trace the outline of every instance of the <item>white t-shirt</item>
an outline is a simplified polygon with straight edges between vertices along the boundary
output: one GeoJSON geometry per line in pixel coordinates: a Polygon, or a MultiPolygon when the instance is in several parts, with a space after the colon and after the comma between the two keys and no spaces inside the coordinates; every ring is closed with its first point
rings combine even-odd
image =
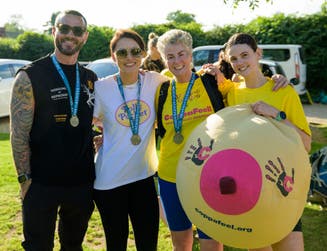
{"type": "MultiPolygon", "coordinates": [[[[155,141],[154,124],[156,118],[155,105],[155,94],[158,87],[161,83],[167,80],[166,77],[155,72],[147,72],[143,75],[140,75],[141,82],[140,109],[139,135],[141,138],[141,142],[138,146],[131,143],[132,132],[128,116],[124,109],[125,104],[114,76],[109,76],[95,82],[95,97],[94,116],[102,121],[103,125],[103,144],[99,150],[96,160],[96,178],[94,184],[94,188],[100,190],[112,189],[127,184],[144,179],[156,173],[158,161],[156,153],[155,141]]],[[[126,102],[131,112],[133,119],[137,103],[138,83],[123,87],[126,102]]]]}

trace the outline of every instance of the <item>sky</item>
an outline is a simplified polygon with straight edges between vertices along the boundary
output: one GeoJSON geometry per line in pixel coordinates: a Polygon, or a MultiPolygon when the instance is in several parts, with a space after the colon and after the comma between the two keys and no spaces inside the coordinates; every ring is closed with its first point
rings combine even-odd
{"type": "Polygon", "coordinates": [[[273,3],[266,3],[265,0],[260,0],[260,7],[254,10],[250,10],[247,3],[242,4],[236,9],[232,9],[231,0],[225,5],[222,0],[115,0],[30,0],[6,0],[1,2],[0,9],[0,27],[9,22],[12,15],[21,15],[22,17],[20,24],[24,27],[36,31],[44,31],[43,25],[49,21],[53,13],[67,9],[74,9],[80,11],[86,18],[89,24],[100,26],[106,26],[114,28],[128,28],[136,24],[159,24],[167,22],[166,18],[169,13],[179,10],[195,15],[195,20],[203,25],[204,30],[208,30],[213,29],[214,25],[221,26],[228,24],[233,24],[246,23],[260,16],[264,16],[268,17],[281,12],[287,15],[292,14],[299,16],[316,13],[321,10],[321,4],[327,0],[273,0],[273,3]]]}

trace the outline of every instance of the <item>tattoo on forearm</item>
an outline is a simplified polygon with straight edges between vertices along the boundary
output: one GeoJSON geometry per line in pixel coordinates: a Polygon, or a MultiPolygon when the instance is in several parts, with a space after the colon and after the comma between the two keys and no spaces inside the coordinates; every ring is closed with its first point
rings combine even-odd
{"type": "Polygon", "coordinates": [[[32,126],[34,113],[34,100],[31,82],[25,72],[20,72],[15,79],[12,94],[10,109],[10,125],[11,143],[14,161],[15,166],[18,174],[25,172],[30,173],[30,148],[29,143],[30,131],[32,126]]]}

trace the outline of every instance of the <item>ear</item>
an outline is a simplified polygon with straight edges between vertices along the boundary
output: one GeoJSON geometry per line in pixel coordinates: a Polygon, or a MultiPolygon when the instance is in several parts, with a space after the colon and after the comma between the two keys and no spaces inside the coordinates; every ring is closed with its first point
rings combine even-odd
{"type": "Polygon", "coordinates": [[[52,26],[52,28],[51,32],[53,36],[55,36],[56,28],[55,26],[52,26]]]}
{"type": "Polygon", "coordinates": [[[263,50],[262,49],[258,47],[256,51],[256,53],[259,59],[261,59],[263,54],[263,50]]]}
{"type": "Polygon", "coordinates": [[[83,44],[87,44],[86,43],[88,39],[89,33],[87,30],[84,34],[84,40],[83,44]]]}

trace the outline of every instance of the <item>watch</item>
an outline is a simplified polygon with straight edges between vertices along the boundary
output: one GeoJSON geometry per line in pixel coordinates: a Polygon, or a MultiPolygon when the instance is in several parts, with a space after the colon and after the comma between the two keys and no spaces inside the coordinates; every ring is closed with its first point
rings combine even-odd
{"type": "Polygon", "coordinates": [[[21,173],[18,177],[18,181],[19,183],[23,183],[30,179],[31,178],[30,174],[24,173],[22,175],[21,173]]]}
{"type": "Polygon", "coordinates": [[[278,121],[281,121],[286,119],[286,117],[287,117],[285,112],[283,111],[279,111],[276,117],[274,118],[278,121]]]}

